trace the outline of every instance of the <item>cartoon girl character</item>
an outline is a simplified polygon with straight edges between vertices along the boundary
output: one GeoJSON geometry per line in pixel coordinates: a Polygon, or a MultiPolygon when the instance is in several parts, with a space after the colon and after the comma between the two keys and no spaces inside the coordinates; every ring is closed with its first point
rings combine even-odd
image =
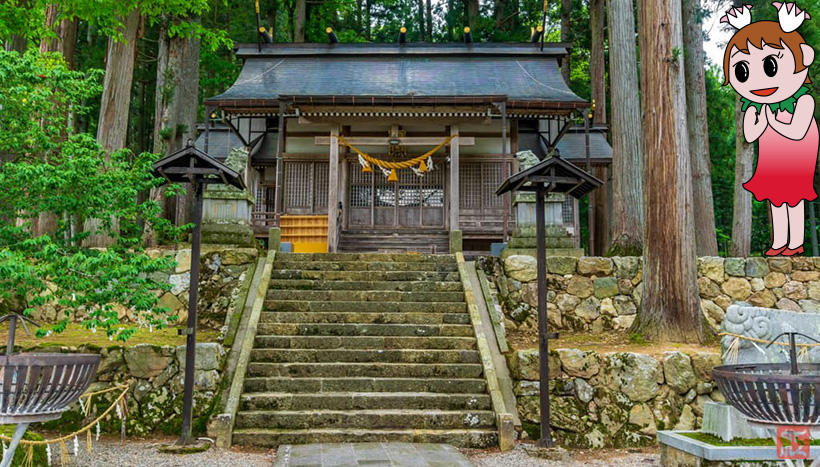
{"type": "Polygon", "coordinates": [[[814,62],[815,52],[796,30],[809,15],[792,3],[785,4],[776,2],[772,5],[778,9],[778,21],[765,21],[751,22],[751,5],[731,9],[721,20],[738,29],[727,45],[724,57],[725,84],[730,84],[741,97],[744,135],[747,142],[759,141],[759,154],[755,173],[743,186],[759,201],[768,200],[771,204],[773,231],[773,246],[764,254],[789,256],[804,253],[804,201],[816,199],[813,182],[818,153],[818,127],[814,117],[815,101],[809,93],[808,67],[814,62]]]}

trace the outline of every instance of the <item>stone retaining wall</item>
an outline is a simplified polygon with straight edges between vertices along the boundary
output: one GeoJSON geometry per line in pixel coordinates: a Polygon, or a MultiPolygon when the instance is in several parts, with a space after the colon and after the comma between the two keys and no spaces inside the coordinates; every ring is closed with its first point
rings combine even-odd
{"type": "MultiPolygon", "coordinates": [[[[205,245],[202,249],[201,258],[198,312],[198,321],[201,326],[212,329],[218,329],[224,324],[227,311],[232,309],[239,295],[243,281],[254,272],[248,270],[255,265],[258,253],[256,249],[205,245]]],[[[162,292],[158,305],[169,309],[179,317],[178,322],[183,324],[187,319],[188,296],[190,284],[191,249],[176,250],[158,249],[148,250],[147,255],[154,257],[165,255],[174,257],[176,264],[175,270],[154,274],[151,278],[158,282],[170,284],[171,288],[169,292],[162,292]]],[[[52,323],[63,317],[55,305],[48,305],[35,311],[32,316],[37,322],[52,323]]],[[[120,308],[120,318],[121,322],[137,322],[132,313],[124,307],[120,308]]],[[[73,321],[82,321],[83,315],[73,315],[73,321]]]]}
{"type": "MultiPolygon", "coordinates": [[[[720,363],[720,354],[716,352],[687,354],[677,351],[666,352],[657,357],[633,352],[600,353],[575,349],[559,349],[549,352],[551,421],[554,438],[564,447],[571,448],[632,447],[653,444],[658,430],[671,429],[689,430],[699,428],[702,420],[704,403],[710,401],[725,401],[711,377],[711,369],[720,363]]],[[[539,398],[538,349],[512,351],[507,357],[516,395],[519,414],[527,437],[539,438],[539,398]]]]}
{"type": "MultiPolygon", "coordinates": [[[[131,347],[86,348],[38,349],[33,351],[54,351],[88,353],[100,353],[102,357],[96,380],[88,390],[94,391],[125,383],[130,385],[127,401],[126,434],[130,436],[146,436],[159,433],[175,435],[180,433],[182,416],[185,346],[158,346],[141,344],[131,347]]],[[[193,424],[195,433],[204,433],[207,421],[212,411],[219,389],[226,352],[219,343],[198,343],[196,355],[193,424]]],[[[108,408],[120,392],[115,391],[93,397],[88,416],[83,414],[79,403],[74,403],[60,419],[42,424],[37,430],[52,429],[62,433],[68,433],[84,426],[108,408]]],[[[105,433],[119,433],[121,423],[113,411],[101,423],[101,431],[105,433]]]]}
{"type": "MultiPolygon", "coordinates": [[[[627,330],[634,320],[642,295],[642,259],[638,257],[548,257],[548,317],[551,328],[584,331],[602,331],[612,329],[627,330]]],[[[717,333],[728,305],[736,301],[744,301],[756,306],[816,313],[820,312],[820,258],[794,257],[758,258],[740,258],[701,257],[698,261],[698,283],[705,320],[717,333]]],[[[481,264],[494,286],[505,317],[505,326],[536,330],[535,310],[537,305],[536,262],[532,256],[512,255],[502,261],[495,258],[485,258],[481,264]]]]}

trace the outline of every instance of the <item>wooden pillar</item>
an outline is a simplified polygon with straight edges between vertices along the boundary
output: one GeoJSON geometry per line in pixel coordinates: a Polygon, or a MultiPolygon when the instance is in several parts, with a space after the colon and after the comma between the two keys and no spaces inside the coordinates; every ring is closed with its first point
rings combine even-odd
{"type": "Polygon", "coordinates": [[[280,101],[279,108],[277,131],[276,173],[275,180],[274,207],[274,213],[277,227],[279,224],[279,219],[283,212],[283,154],[285,150],[285,137],[287,121],[284,116],[286,105],[280,101]]]}
{"type": "Polygon", "coordinates": [[[328,252],[335,252],[337,244],[337,224],[339,193],[339,146],[338,142],[339,130],[338,126],[334,125],[331,130],[330,139],[329,164],[328,195],[328,252]]]}
{"type": "Polygon", "coordinates": [[[449,216],[449,230],[452,231],[460,230],[459,217],[459,202],[460,198],[459,193],[459,142],[458,138],[459,132],[458,125],[452,125],[450,129],[450,134],[453,138],[450,143],[450,173],[449,182],[450,188],[449,205],[450,209],[449,216]]]}

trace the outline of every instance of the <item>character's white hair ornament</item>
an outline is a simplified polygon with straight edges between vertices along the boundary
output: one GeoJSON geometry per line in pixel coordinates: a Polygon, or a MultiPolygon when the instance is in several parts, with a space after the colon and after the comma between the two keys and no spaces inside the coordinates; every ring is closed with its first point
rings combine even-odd
{"type": "Polygon", "coordinates": [[[775,2],[772,4],[778,11],[778,21],[782,30],[787,33],[796,30],[802,24],[804,20],[812,18],[806,11],[800,9],[795,3],[787,3],[775,2]]]}
{"type": "Polygon", "coordinates": [[[752,5],[747,4],[740,7],[734,7],[728,10],[728,11],[720,20],[721,23],[728,23],[734,28],[739,30],[748,25],[752,22],[751,13],[752,5]]]}

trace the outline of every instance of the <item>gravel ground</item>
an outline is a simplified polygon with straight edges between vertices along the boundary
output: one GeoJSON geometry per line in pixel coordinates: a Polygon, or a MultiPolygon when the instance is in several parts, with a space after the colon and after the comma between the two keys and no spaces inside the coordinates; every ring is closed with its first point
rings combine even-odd
{"type": "Polygon", "coordinates": [[[660,458],[657,449],[637,450],[622,450],[606,449],[590,451],[570,451],[571,462],[564,462],[550,461],[529,456],[524,450],[522,445],[518,444],[515,449],[507,452],[491,451],[464,451],[466,456],[478,467],[534,467],[539,466],[562,467],[590,466],[611,467],[639,467],[650,466],[655,467],[660,466],[660,458]]]}
{"type": "MultiPolygon", "coordinates": [[[[86,453],[84,440],[80,444],[80,454],[76,457],[72,455],[70,466],[97,467],[136,467],[140,466],[163,467],[193,466],[198,467],[269,467],[273,465],[274,455],[273,451],[258,451],[233,449],[227,450],[213,448],[201,453],[181,455],[159,453],[157,449],[160,445],[173,442],[173,439],[166,439],[136,440],[129,437],[122,446],[118,438],[102,439],[98,442],[94,442],[92,453],[86,453]]],[[[54,465],[59,465],[59,451],[52,451],[54,465]]],[[[73,452],[70,444],[68,449],[73,452]]]]}
{"type": "MultiPolygon", "coordinates": [[[[118,438],[107,438],[95,443],[92,453],[87,453],[82,442],[79,456],[71,456],[70,466],[97,467],[180,467],[184,466],[207,467],[271,467],[275,458],[275,451],[236,449],[225,450],[214,448],[202,453],[182,455],[163,454],[156,451],[159,446],[173,441],[173,439],[138,440],[131,438],[121,445],[118,438]]],[[[477,467],[567,467],[586,466],[609,467],[657,467],[661,465],[657,449],[635,450],[615,450],[571,451],[571,462],[551,461],[530,457],[524,450],[520,443],[514,450],[502,453],[497,450],[461,450],[477,467]]],[[[59,465],[59,453],[55,450],[53,454],[53,465],[59,465]]]]}

